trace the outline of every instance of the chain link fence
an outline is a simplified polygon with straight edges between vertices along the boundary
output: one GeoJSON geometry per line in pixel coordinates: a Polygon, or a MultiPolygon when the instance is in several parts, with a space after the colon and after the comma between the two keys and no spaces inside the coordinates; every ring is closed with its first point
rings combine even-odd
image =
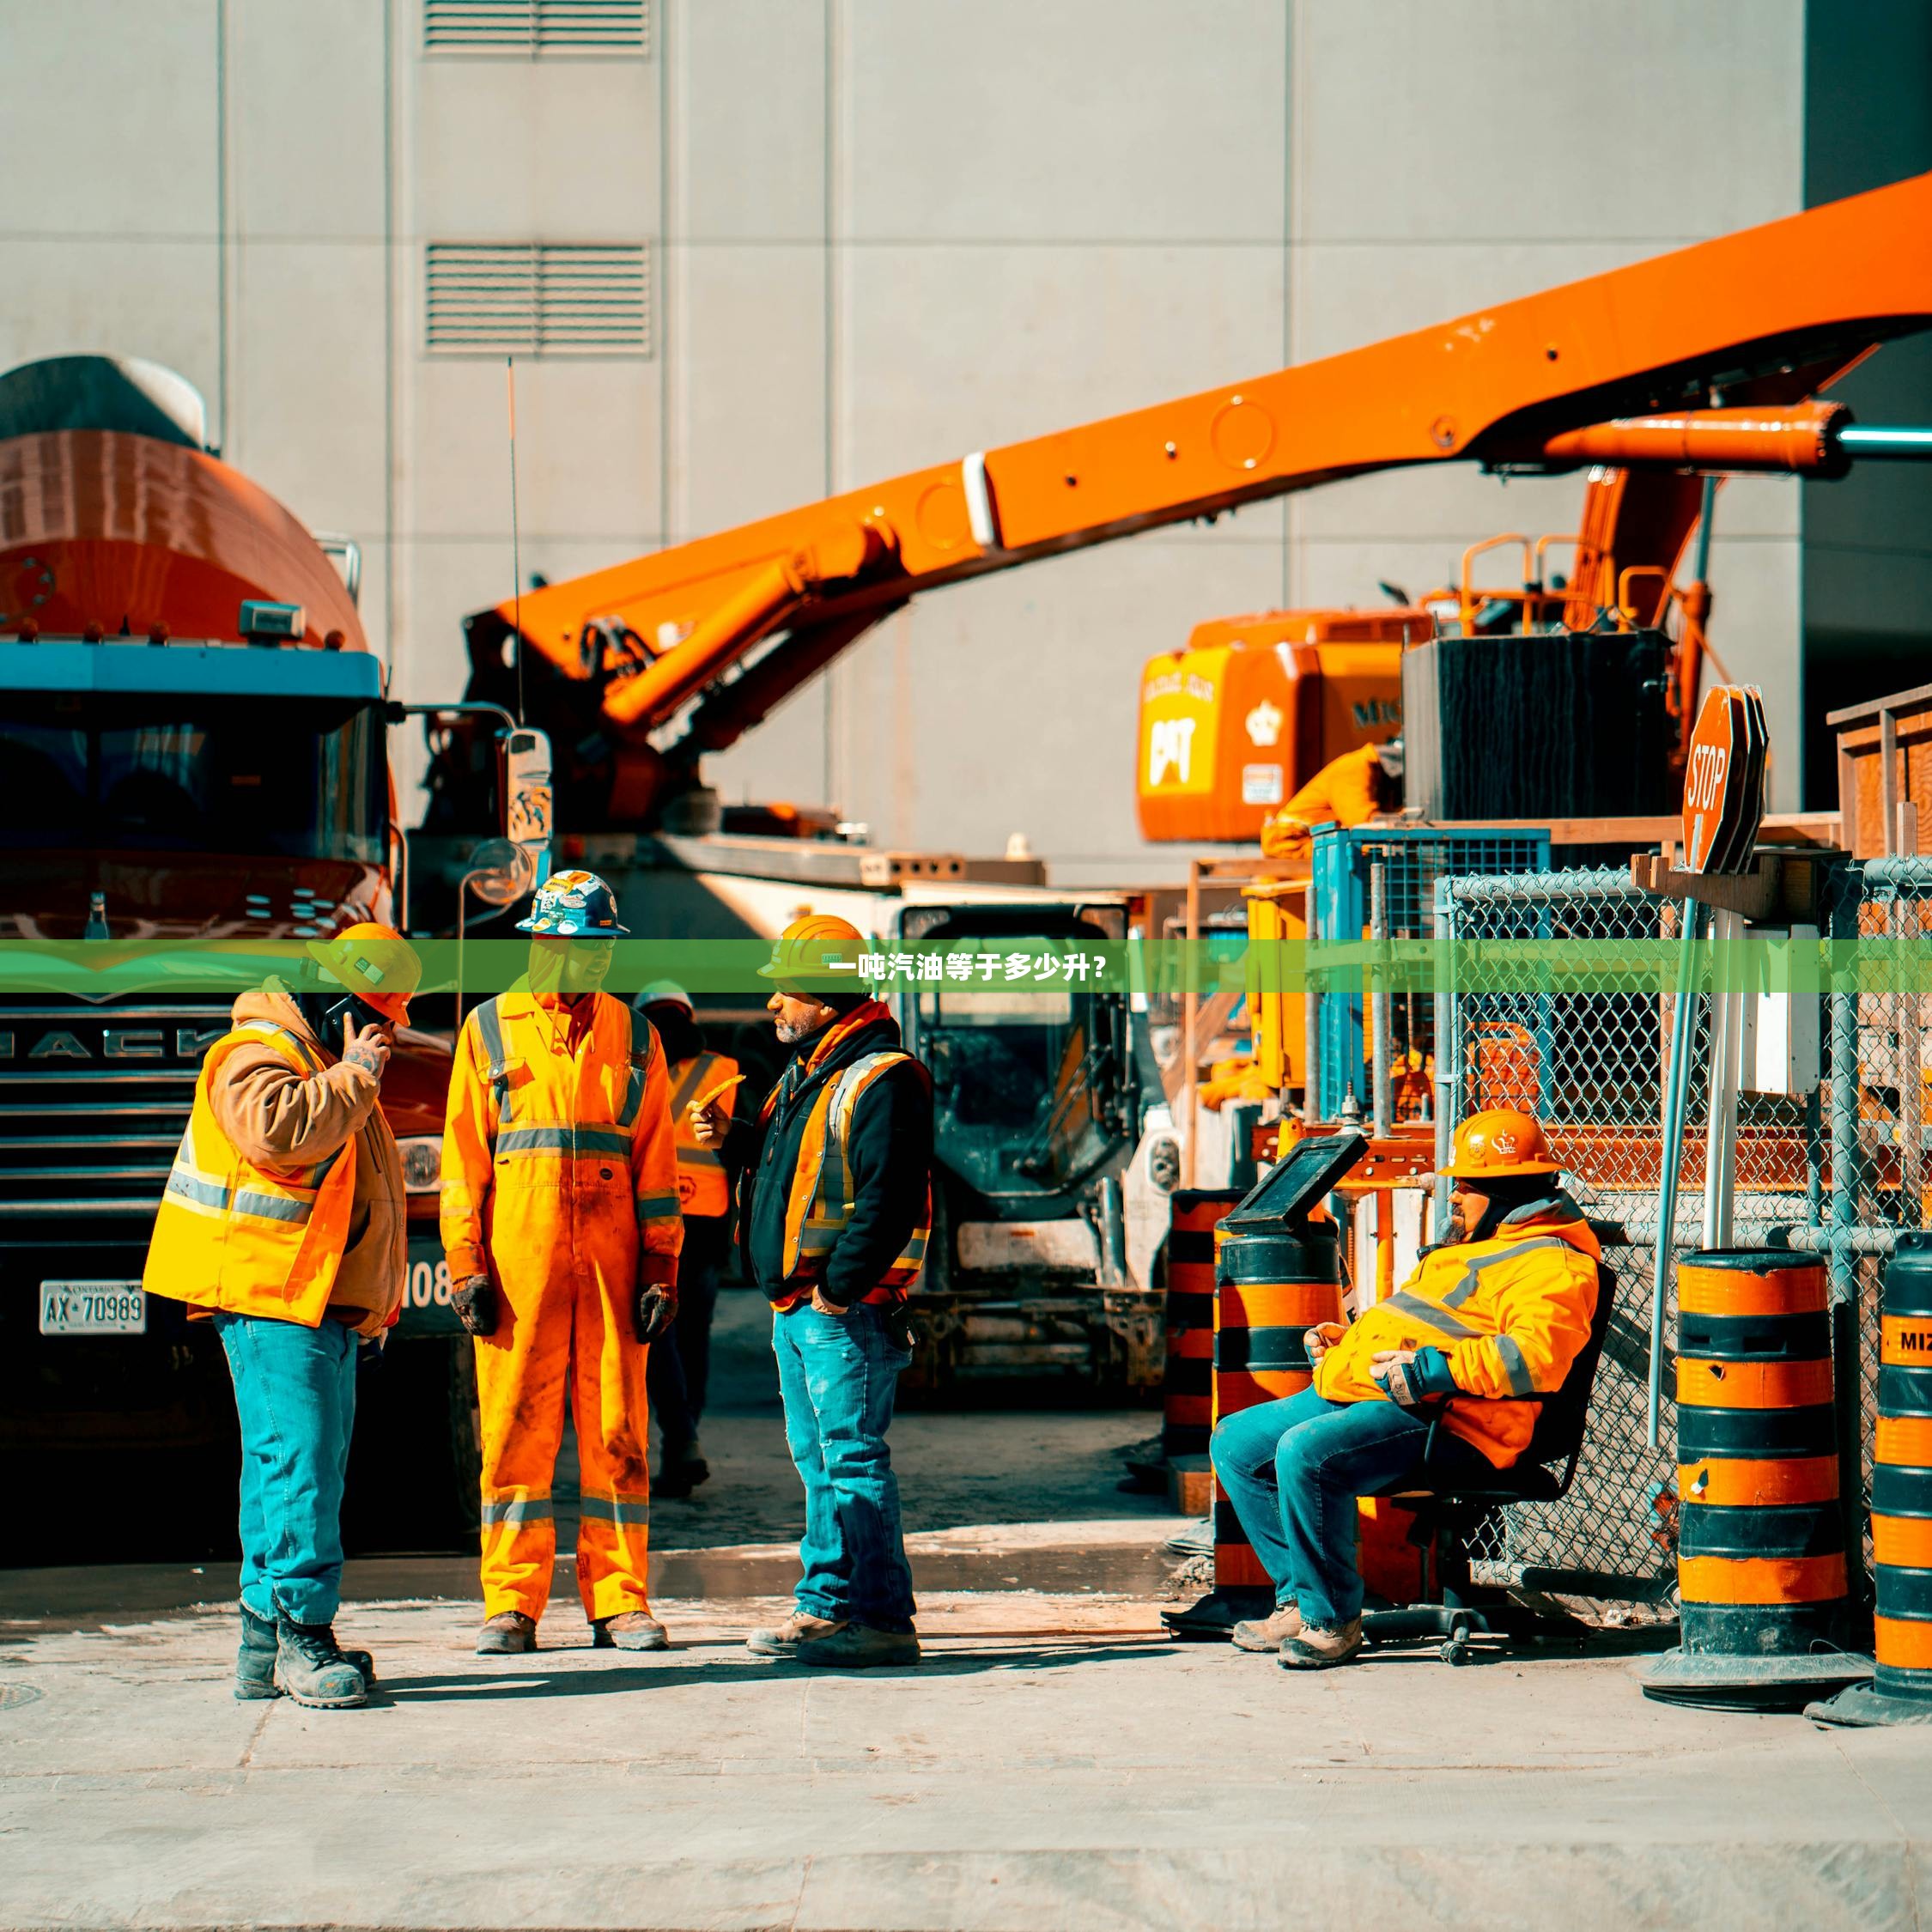
{"type": "MultiPolygon", "coordinates": [[[[1507,1509],[1479,1524],[1470,1554],[1498,1583],[1543,1568],[1589,1575],[1601,1596],[1668,1603],[1674,1585],[1674,1262],[1704,1244],[1713,996],[1701,983],[1688,1004],[1692,1060],[1666,1291],[1659,1446],[1648,1442],[1649,1343],[1677,945],[1686,907],[1638,890],[1617,870],[1582,869],[1498,878],[1447,878],[1437,892],[1437,1031],[1455,1046],[1441,1066],[1442,1139],[1469,1111],[1517,1106],[1540,1116],[1586,1212],[1599,1224],[1616,1297],[1577,1479],[1561,1504],[1507,1509]]],[[[1801,926],[1768,947],[1703,949],[1712,984],[1751,989],[1768,970],[1790,989],[1793,1038],[1817,1018],[1820,1077],[1798,1094],[1741,1093],[1733,1147],[1730,1246],[1809,1246],[1829,1255],[1836,1302],[1853,1311],[1859,1372],[1856,1428],[1868,1482],[1884,1258],[1897,1231],[1926,1224],[1929,1030],[1932,1030],[1932,860],[1899,859],[1833,866],[1822,884],[1820,930],[1801,926]]]]}
{"type": "Polygon", "coordinates": [[[1880,1310],[1886,1255],[1895,1233],[1926,1225],[1927,1028],[1932,1018],[1928,968],[1932,935],[1932,859],[1880,859],[1837,867],[1828,882],[1825,907],[1832,980],[1826,1004],[1829,1050],[1825,1089],[1832,1177],[1826,1214],[1835,1294],[1856,1308],[1861,1366],[1858,1419],[1864,1493],[1868,1495],[1879,1363],[1880,1310]]]}

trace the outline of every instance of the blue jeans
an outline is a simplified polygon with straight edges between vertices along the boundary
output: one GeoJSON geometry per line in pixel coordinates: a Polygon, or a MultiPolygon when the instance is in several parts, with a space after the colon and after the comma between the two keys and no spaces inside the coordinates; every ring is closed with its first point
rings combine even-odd
{"type": "Polygon", "coordinates": [[[904,1553],[899,1493],[885,1438],[893,1409],[897,1376],[912,1358],[888,1340],[878,1309],[860,1303],[841,1319],[803,1305],[775,1315],[773,1337],[790,1452],[805,1484],[806,1529],[799,1549],[804,1574],[795,1596],[801,1613],[891,1631],[911,1631],[914,1610],[909,1568],[904,1553]]]}
{"type": "Polygon", "coordinates": [[[1364,1592],[1356,1560],[1357,1498],[1412,1473],[1422,1462],[1431,1416],[1404,1410],[1390,1400],[1334,1403],[1309,1388],[1291,1397],[1249,1407],[1226,1419],[1214,1431],[1209,1448],[1218,1481],[1276,1588],[1277,1607],[1296,1602],[1307,1625],[1333,1630],[1360,1615],[1364,1592]]]}
{"type": "Polygon", "coordinates": [[[240,1597],[251,1612],[272,1621],[278,1609],[298,1624],[328,1624],[337,1612],[343,1559],[339,1519],[354,1416],[357,1337],[353,1328],[326,1316],[315,1329],[291,1321],[222,1312],[213,1317],[228,1360],[235,1392],[243,1453],[240,1487],[240,1597]]]}

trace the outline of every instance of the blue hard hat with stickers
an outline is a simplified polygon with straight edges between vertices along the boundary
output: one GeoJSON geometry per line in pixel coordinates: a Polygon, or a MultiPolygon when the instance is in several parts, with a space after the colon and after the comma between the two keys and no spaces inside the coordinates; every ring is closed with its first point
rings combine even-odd
{"type": "Polygon", "coordinates": [[[537,891],[529,918],[517,923],[516,930],[542,937],[568,938],[626,936],[628,930],[618,920],[617,901],[610,886],[598,875],[580,869],[553,873],[537,891]]]}

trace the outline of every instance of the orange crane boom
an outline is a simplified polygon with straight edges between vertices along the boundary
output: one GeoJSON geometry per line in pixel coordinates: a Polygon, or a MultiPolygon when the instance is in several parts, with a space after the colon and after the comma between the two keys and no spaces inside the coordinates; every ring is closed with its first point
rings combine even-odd
{"type": "MultiPolygon", "coordinates": [[[[614,823],[650,808],[670,775],[644,739],[702,695],[670,760],[726,745],[880,617],[923,590],[1370,471],[1449,461],[1545,471],[1595,463],[1831,471],[1844,459],[1832,428],[1847,419],[1839,404],[1789,410],[1880,342],[1932,326],[1932,173],[1358,349],[908,473],[781,514],[523,594],[521,635],[559,678],[580,683],[622,752],[610,799],[614,823]],[[729,683],[722,681],[762,640],[786,637],[729,683]]],[[[466,621],[478,683],[501,677],[516,608],[509,599],[466,621]]]]}

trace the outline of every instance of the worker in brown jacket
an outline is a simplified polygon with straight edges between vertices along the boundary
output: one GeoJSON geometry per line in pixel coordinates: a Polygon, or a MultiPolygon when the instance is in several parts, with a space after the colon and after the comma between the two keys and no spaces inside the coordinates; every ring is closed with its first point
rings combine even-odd
{"type": "Polygon", "coordinates": [[[231,1368],[240,1427],[241,1641],[235,1686],[239,1698],[290,1697],[320,1709],[363,1704],[373,1671],[366,1653],[341,1651],[332,1634],[343,1563],[339,1516],[353,1418],[358,1341],[380,1337],[398,1308],[406,1273],[404,1199],[398,1152],[378,1103],[392,1041],[421,972],[416,953],[392,927],[364,923],[313,945],[313,978],[296,987],[274,978],[235,1000],[231,1030],[209,1048],[151,1240],[143,1285],[214,1319],[231,1368]]]}

